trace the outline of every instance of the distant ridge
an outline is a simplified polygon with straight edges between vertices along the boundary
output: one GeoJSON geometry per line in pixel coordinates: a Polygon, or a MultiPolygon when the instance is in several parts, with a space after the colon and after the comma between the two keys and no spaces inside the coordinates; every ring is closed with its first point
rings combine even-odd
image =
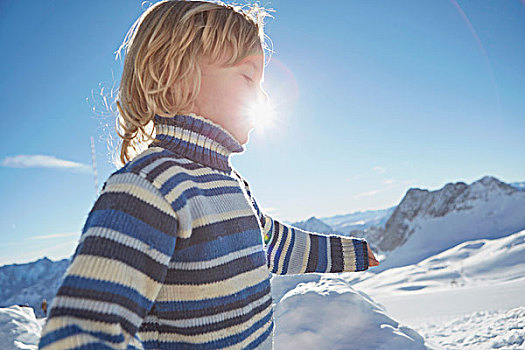
{"type": "Polygon", "coordinates": [[[13,264],[0,267],[0,307],[5,307],[13,305],[26,305],[31,306],[34,310],[36,315],[40,317],[44,316],[41,306],[42,300],[45,299],[49,302],[54,298],[58,289],[62,277],[69,264],[69,260],[65,259],[58,261],[52,261],[46,257],[33,262],[22,264],[13,264]]]}
{"type": "Polygon", "coordinates": [[[523,182],[517,182],[509,183],[509,185],[513,187],[521,190],[525,190],[525,181],[523,182]]]}

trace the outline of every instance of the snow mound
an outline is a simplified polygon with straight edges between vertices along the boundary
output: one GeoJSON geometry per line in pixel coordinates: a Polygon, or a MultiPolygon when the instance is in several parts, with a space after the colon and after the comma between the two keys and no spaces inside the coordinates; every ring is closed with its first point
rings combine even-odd
{"type": "Polygon", "coordinates": [[[416,328],[425,338],[433,340],[428,344],[430,348],[455,350],[456,349],[525,349],[525,306],[503,311],[485,311],[475,312],[445,323],[426,323],[416,328]]]}
{"type": "Polygon", "coordinates": [[[39,340],[42,327],[36,318],[34,311],[31,307],[21,307],[16,305],[5,308],[0,308],[0,349],[4,350],[19,349],[25,349],[36,350],[38,345],[39,340]]]}
{"type": "Polygon", "coordinates": [[[407,350],[426,349],[423,337],[412,329],[402,325],[385,314],[385,309],[364,293],[354,289],[342,278],[336,275],[310,274],[291,276],[272,276],[272,292],[275,304],[275,349],[359,349],[363,350],[372,349],[376,350],[385,349],[403,349],[407,350]]]}

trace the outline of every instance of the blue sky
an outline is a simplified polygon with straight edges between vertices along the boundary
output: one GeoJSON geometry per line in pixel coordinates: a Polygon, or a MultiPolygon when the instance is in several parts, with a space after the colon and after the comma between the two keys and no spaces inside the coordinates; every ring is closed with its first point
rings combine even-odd
{"type": "MultiPolygon", "coordinates": [[[[273,130],[255,130],[244,154],[232,157],[234,166],[247,178],[260,205],[274,217],[288,221],[390,207],[397,204],[411,186],[435,190],[450,182],[472,182],[488,174],[506,182],[525,181],[525,2],[517,0],[450,1],[320,1],[274,0],[260,3],[275,10],[273,19],[268,19],[266,29],[275,49],[267,67],[264,85],[275,107],[278,122],[273,130]]],[[[0,264],[29,261],[46,255],[54,259],[70,256],[96,196],[91,163],[90,136],[95,140],[99,187],[116,168],[110,163],[107,141],[114,123],[101,98],[118,85],[122,65],[114,56],[129,27],[142,12],[142,1],[4,1],[0,2],[0,64],[3,73],[0,81],[3,133],[0,143],[0,189],[2,210],[0,214],[0,264]]]]}

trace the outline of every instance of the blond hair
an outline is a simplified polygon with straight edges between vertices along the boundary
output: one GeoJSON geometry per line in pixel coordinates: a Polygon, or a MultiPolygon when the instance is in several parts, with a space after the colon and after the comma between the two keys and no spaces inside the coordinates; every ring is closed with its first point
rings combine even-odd
{"type": "Polygon", "coordinates": [[[169,0],[154,4],[138,18],[128,32],[118,53],[125,52],[125,61],[116,103],[118,111],[116,122],[117,133],[122,140],[120,152],[120,164],[125,164],[144,149],[148,142],[153,140],[155,115],[167,117],[186,112],[200,91],[201,74],[198,63],[199,59],[206,58],[214,62],[220,60],[228,64],[234,64],[250,54],[263,52],[267,47],[263,30],[264,18],[269,15],[267,10],[255,4],[247,8],[225,4],[221,2],[169,0]]]}

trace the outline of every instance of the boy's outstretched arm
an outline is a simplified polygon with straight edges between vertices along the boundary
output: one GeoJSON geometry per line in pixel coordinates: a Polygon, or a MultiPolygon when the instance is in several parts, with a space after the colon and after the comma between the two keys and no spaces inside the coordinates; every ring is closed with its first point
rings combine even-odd
{"type": "Polygon", "coordinates": [[[263,229],[265,249],[267,256],[268,266],[271,272],[277,274],[297,274],[313,272],[327,273],[332,272],[351,272],[362,271],[379,264],[373,255],[365,239],[332,235],[327,235],[307,231],[281,223],[262,212],[250,190],[248,182],[236,172],[237,176],[241,179],[245,189],[257,213],[263,229]]]}
{"type": "Polygon", "coordinates": [[[149,312],[166,276],[169,262],[175,247],[178,222],[174,211],[161,193],[148,181],[139,174],[118,171],[107,180],[101,193],[89,214],[83,229],[79,244],[51,306],[47,320],[42,332],[39,349],[125,349],[129,343],[137,342],[135,334],[149,312]]]}

